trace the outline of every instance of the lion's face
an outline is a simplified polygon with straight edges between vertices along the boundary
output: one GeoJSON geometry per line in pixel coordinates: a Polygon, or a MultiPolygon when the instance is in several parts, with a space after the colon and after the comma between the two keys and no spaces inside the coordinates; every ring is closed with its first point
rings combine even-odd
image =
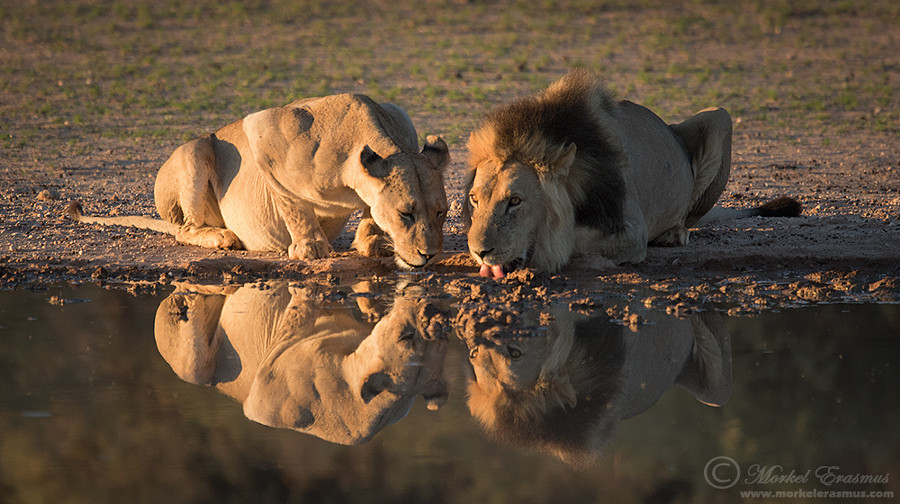
{"type": "Polygon", "coordinates": [[[421,153],[398,153],[381,160],[373,152],[367,159],[364,151],[362,158],[363,165],[379,187],[369,203],[371,214],[376,224],[390,236],[398,265],[405,268],[415,268],[425,266],[443,247],[443,227],[448,207],[442,171],[449,161],[447,146],[441,139],[427,144],[421,153]]]}
{"type": "Polygon", "coordinates": [[[481,276],[501,277],[523,265],[532,253],[539,228],[545,224],[546,200],[535,168],[516,162],[501,163],[489,158],[476,167],[467,203],[471,218],[470,228],[468,234],[468,246],[471,254],[480,266],[481,276]]]}
{"type": "Polygon", "coordinates": [[[548,346],[546,338],[538,336],[526,337],[503,337],[500,331],[486,331],[469,346],[469,358],[472,365],[476,380],[482,388],[502,390],[514,394],[532,388],[541,376],[548,346]]]}

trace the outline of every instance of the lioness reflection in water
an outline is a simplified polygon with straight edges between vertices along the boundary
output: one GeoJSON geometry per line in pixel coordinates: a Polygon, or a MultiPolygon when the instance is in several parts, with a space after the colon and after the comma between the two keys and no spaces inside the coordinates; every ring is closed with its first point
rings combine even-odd
{"type": "Polygon", "coordinates": [[[375,324],[356,318],[348,308],[329,306],[310,288],[295,288],[281,283],[236,288],[182,285],[160,304],[154,325],[158,350],[179,377],[188,382],[212,386],[241,402],[247,418],[272,427],[295,429],[337,443],[349,445],[365,443],[385,427],[405,417],[418,394],[424,397],[429,409],[436,409],[446,401],[447,390],[442,371],[446,345],[444,333],[447,318],[444,312],[426,300],[416,287],[400,288],[388,312],[382,318],[367,297],[358,297],[360,309],[368,316],[381,319],[375,324]]]}
{"type": "Polygon", "coordinates": [[[635,332],[609,321],[608,317],[583,317],[561,307],[533,315],[520,315],[494,308],[479,307],[460,311],[455,324],[459,336],[466,344],[472,369],[468,387],[470,411],[492,437],[502,441],[551,453],[572,466],[583,467],[593,462],[611,441],[620,420],[635,416],[651,407],[670,386],[679,384],[700,401],[713,406],[725,404],[731,395],[731,353],[729,337],[718,313],[705,312],[684,320],[662,315],[646,314],[647,323],[635,332]]]}

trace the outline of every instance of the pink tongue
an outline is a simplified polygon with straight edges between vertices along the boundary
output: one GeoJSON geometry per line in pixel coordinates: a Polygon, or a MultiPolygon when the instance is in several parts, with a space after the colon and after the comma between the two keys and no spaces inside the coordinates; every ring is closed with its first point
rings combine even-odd
{"type": "Polygon", "coordinates": [[[479,272],[480,276],[485,277],[501,278],[505,276],[502,265],[492,265],[482,264],[479,272]]]}

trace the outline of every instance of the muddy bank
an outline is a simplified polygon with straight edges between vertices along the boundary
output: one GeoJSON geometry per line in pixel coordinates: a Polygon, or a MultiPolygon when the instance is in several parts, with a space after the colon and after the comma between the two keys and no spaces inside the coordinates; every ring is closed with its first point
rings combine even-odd
{"type": "Polygon", "coordinates": [[[336,257],[312,263],[287,261],[281,254],[206,250],[177,244],[171,237],[134,229],[73,224],[64,217],[69,202],[82,201],[86,214],[156,216],[152,187],[157,169],[180,143],[256,111],[302,97],[356,91],[405,107],[421,135],[442,134],[450,145],[452,160],[445,177],[450,204],[444,253],[433,267],[412,275],[455,287],[454,295],[504,303],[518,296],[581,303],[615,291],[676,313],[711,301],[739,313],[805,302],[900,302],[900,153],[897,84],[900,78],[896,49],[900,35],[894,3],[877,1],[847,9],[843,2],[818,2],[814,8],[767,11],[757,5],[711,10],[704,4],[649,3],[641,8],[606,5],[583,11],[576,6],[513,8],[513,3],[454,2],[436,18],[430,10],[385,5],[365,11],[334,12],[312,24],[279,15],[280,3],[264,8],[270,17],[224,16],[217,25],[148,4],[147,19],[137,24],[126,12],[68,9],[65,2],[17,5],[6,14],[0,60],[9,71],[0,100],[0,289],[36,282],[99,282],[137,291],[161,288],[176,280],[235,283],[271,278],[324,282],[346,276],[402,277],[391,261],[363,258],[348,250],[353,223],[336,244],[336,257]],[[460,215],[467,137],[491,107],[544,87],[577,65],[601,74],[622,98],[647,105],[668,122],[676,122],[707,106],[724,106],[734,121],[731,178],[719,204],[746,208],[780,195],[794,196],[805,206],[802,217],[791,219],[741,219],[694,231],[688,247],[651,249],[644,264],[612,267],[597,258],[578,258],[558,276],[523,271],[498,283],[480,279],[467,253],[460,215]],[[234,33],[246,34],[253,42],[233,43],[234,33]],[[361,31],[360,26],[385,26],[385,30],[361,31]]]}

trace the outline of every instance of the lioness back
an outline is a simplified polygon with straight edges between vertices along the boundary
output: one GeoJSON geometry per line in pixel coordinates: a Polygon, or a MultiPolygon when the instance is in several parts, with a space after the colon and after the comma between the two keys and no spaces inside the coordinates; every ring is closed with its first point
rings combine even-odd
{"type": "Polygon", "coordinates": [[[375,255],[393,252],[399,264],[406,267],[421,267],[440,251],[446,204],[442,170],[450,160],[446,144],[436,136],[418,153],[418,136],[407,114],[394,104],[379,104],[364,95],[344,94],[295,101],[289,105],[257,112],[179,147],[160,169],[154,193],[160,216],[180,226],[175,239],[200,246],[288,252],[292,259],[313,259],[327,256],[331,251],[330,243],[341,232],[353,210],[363,209],[365,214],[354,243],[362,254],[375,255]]]}

